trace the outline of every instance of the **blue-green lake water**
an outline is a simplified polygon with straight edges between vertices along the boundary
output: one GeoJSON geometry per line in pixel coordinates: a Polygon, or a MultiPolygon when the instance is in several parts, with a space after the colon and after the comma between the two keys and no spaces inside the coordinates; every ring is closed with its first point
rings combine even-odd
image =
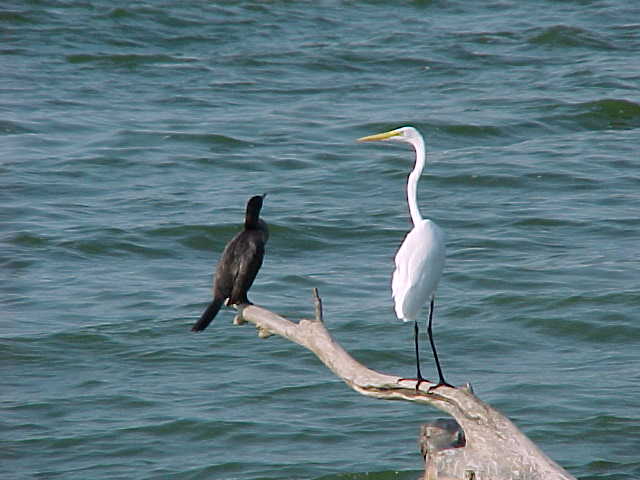
{"type": "MultiPolygon", "coordinates": [[[[640,479],[640,54],[640,5],[627,0],[517,1],[226,1],[8,0],[0,8],[0,478],[17,479],[410,480],[423,470],[416,442],[420,424],[444,416],[434,409],[398,402],[378,402],[352,392],[307,351],[280,338],[258,339],[252,327],[231,326],[232,310],[223,311],[204,334],[188,331],[210,298],[211,274],[223,246],[239,230],[248,197],[268,192],[263,214],[272,231],[265,261],[249,297],[256,303],[293,319],[312,315],[311,288],[319,288],[329,329],[355,357],[372,368],[395,375],[413,375],[412,328],[395,320],[389,291],[394,255],[410,225],[404,186],[414,158],[407,145],[357,144],[355,138],[408,124],[418,127],[427,138],[428,164],[418,188],[420,209],[447,232],[448,259],[437,296],[435,335],[447,379],[456,385],[471,382],[479,396],[505,413],[552,458],[581,480],[640,479]]],[[[436,371],[425,347],[422,371],[432,379],[436,371]]]]}

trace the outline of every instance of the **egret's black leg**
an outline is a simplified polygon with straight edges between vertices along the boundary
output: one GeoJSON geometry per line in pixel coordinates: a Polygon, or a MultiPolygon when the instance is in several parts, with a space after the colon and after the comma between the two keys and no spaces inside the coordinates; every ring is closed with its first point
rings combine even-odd
{"type": "Polygon", "coordinates": [[[456,388],[452,385],[451,385],[445,381],[440,364],[437,353],[432,334],[432,322],[434,306],[434,299],[432,298],[430,303],[428,323],[428,335],[439,377],[439,383],[430,389],[431,390],[437,388],[441,386],[448,386],[454,388],[456,388]]]}
{"type": "Polygon", "coordinates": [[[416,379],[417,381],[415,389],[418,390],[421,383],[426,381],[422,376],[420,367],[419,348],[418,332],[419,330],[418,323],[416,320],[414,323],[414,341],[415,345],[416,363],[417,372],[416,379]]]}
{"type": "MultiPolygon", "coordinates": [[[[422,376],[420,366],[419,351],[418,332],[419,328],[416,320],[414,323],[414,339],[416,359],[417,377],[415,380],[417,381],[415,389],[418,390],[421,383],[426,382],[430,382],[422,376]]],[[[415,379],[409,378],[402,378],[398,381],[411,380],[415,379]]]]}

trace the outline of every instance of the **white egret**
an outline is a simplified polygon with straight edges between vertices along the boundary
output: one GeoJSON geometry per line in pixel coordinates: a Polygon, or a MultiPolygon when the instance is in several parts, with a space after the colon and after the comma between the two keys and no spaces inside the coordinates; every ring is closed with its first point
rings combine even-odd
{"type": "Polygon", "coordinates": [[[219,260],[214,276],[213,299],[191,330],[197,332],[206,329],[218,312],[223,304],[229,305],[250,304],[247,294],[262,264],[265,250],[265,245],[268,239],[268,229],[266,223],[259,217],[265,195],[251,197],[247,203],[244,227],[226,246],[219,260]]]}
{"type": "Polygon", "coordinates": [[[425,165],[425,144],[422,135],[413,127],[407,126],[394,130],[360,138],[360,142],[375,141],[393,141],[409,143],[413,146],[416,155],[414,168],[408,178],[407,187],[407,199],[413,227],[404,240],[395,257],[395,269],[392,279],[392,294],[395,304],[395,311],[397,318],[405,322],[414,321],[414,337],[417,371],[417,379],[416,390],[425,379],[421,376],[418,343],[418,326],[417,317],[422,306],[429,303],[428,324],[428,334],[440,381],[434,388],[444,385],[451,386],[445,381],[438,358],[432,334],[432,324],[435,292],[442,273],[445,261],[445,234],[437,224],[421,216],[417,203],[417,184],[425,165]]]}

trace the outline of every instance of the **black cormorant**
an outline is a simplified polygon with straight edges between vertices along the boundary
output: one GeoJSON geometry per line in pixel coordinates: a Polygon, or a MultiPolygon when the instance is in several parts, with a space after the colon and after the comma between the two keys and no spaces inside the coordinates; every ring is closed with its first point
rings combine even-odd
{"type": "Polygon", "coordinates": [[[220,258],[214,276],[213,299],[199,319],[192,327],[192,331],[203,331],[212,321],[223,304],[228,305],[250,304],[247,294],[262,264],[265,250],[265,245],[268,239],[268,229],[266,223],[259,217],[265,195],[251,197],[247,203],[244,229],[235,236],[226,246],[220,258]]]}

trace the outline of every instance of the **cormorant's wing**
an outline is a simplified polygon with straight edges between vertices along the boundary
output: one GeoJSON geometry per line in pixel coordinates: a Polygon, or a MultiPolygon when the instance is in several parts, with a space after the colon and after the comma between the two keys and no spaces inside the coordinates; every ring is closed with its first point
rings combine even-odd
{"type": "Polygon", "coordinates": [[[241,254],[236,257],[237,263],[237,268],[231,293],[228,302],[231,305],[235,304],[248,303],[247,293],[252,285],[263,262],[265,247],[261,232],[254,231],[250,232],[244,232],[249,234],[243,240],[241,254]]]}

